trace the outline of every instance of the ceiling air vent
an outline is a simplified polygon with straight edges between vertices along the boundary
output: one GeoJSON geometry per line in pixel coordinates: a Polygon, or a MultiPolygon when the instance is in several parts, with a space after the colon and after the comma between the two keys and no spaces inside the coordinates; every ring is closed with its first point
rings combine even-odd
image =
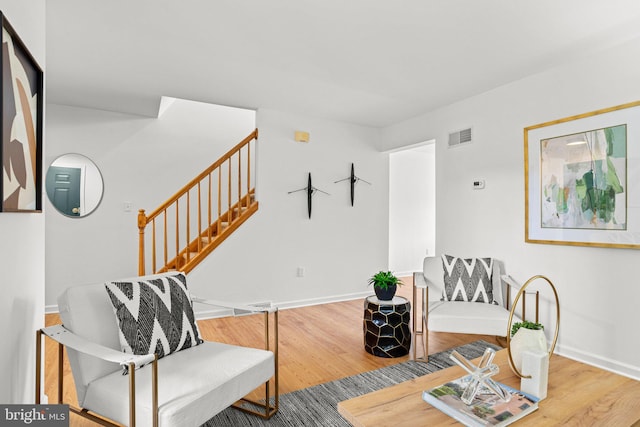
{"type": "Polygon", "coordinates": [[[453,148],[451,147],[456,147],[462,145],[468,144],[472,142],[472,128],[469,128],[458,131],[449,134],[448,147],[453,148]]]}

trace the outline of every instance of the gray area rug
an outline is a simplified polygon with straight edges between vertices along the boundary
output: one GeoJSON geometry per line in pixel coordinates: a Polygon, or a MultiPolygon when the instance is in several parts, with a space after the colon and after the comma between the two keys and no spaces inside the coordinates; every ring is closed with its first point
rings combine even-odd
{"type": "MultiPolygon", "coordinates": [[[[449,357],[453,349],[430,355],[428,363],[409,361],[371,371],[323,384],[281,395],[278,413],[269,420],[264,420],[231,408],[226,409],[203,425],[208,427],[278,426],[297,427],[329,426],[350,427],[349,423],[341,417],[337,410],[338,402],[362,395],[379,389],[446,368],[454,364],[449,357]]],[[[498,346],[481,340],[455,348],[456,350],[469,359],[480,357],[488,346],[498,351],[498,346]]]]}

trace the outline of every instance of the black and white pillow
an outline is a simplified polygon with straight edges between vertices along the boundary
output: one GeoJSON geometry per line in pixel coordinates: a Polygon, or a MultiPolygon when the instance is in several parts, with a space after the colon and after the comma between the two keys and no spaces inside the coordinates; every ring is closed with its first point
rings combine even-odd
{"type": "Polygon", "coordinates": [[[116,314],[122,351],[136,355],[157,353],[158,358],[203,343],[196,323],[191,300],[186,284],[186,277],[182,272],[174,275],[165,275],[147,280],[135,281],[107,282],[105,286],[116,314]]]}
{"type": "Polygon", "coordinates": [[[444,274],[444,293],[442,299],[444,301],[460,301],[489,303],[498,304],[494,301],[493,294],[492,274],[493,268],[493,258],[473,258],[465,259],[443,254],[442,258],[444,274]]]}

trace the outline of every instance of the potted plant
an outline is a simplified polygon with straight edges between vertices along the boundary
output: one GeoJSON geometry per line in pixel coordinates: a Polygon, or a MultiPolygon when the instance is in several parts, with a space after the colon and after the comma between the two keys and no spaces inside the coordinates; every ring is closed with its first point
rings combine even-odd
{"type": "Polygon", "coordinates": [[[520,328],[524,328],[532,330],[542,330],[545,328],[542,324],[534,322],[526,321],[514,323],[511,329],[511,337],[513,337],[520,328]]]}
{"type": "Polygon", "coordinates": [[[386,301],[393,299],[398,286],[403,284],[391,271],[379,271],[370,278],[368,283],[373,286],[375,293],[379,300],[386,301]]]}
{"type": "Polygon", "coordinates": [[[525,351],[535,351],[548,352],[546,337],[544,333],[544,327],[541,323],[526,321],[514,323],[511,329],[511,340],[510,347],[513,361],[517,369],[521,372],[522,366],[522,356],[525,351]]]}

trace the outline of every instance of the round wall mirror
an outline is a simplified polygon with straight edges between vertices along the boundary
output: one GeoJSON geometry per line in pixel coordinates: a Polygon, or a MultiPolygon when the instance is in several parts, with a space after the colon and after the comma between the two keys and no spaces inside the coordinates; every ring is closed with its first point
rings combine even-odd
{"type": "Polygon", "coordinates": [[[54,160],[47,170],[46,179],[46,190],[49,200],[57,210],[65,216],[74,217],[83,217],[89,215],[98,207],[103,195],[103,182],[101,174],[96,165],[88,158],[82,155],[73,153],[62,155],[54,160]]]}

